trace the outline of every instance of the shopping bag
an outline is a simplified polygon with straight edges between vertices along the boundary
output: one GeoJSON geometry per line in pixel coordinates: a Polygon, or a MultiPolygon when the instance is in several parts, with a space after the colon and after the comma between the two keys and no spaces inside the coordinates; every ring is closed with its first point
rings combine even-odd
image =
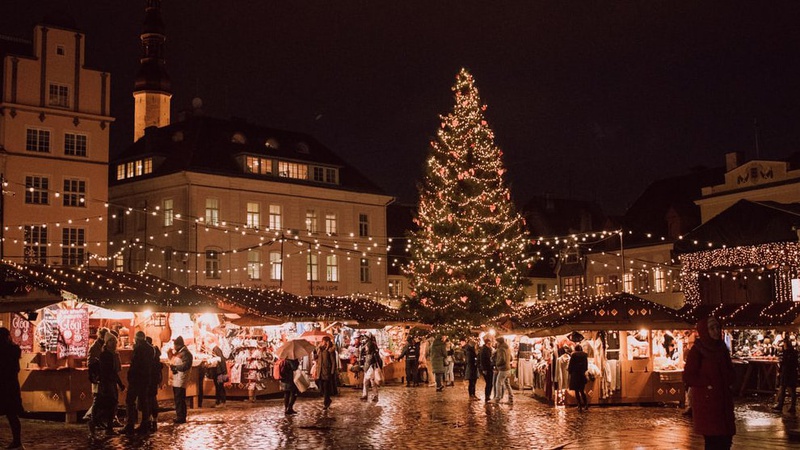
{"type": "Polygon", "coordinates": [[[309,388],[310,384],[310,380],[306,374],[301,369],[297,369],[294,373],[294,377],[293,378],[294,382],[300,393],[304,393],[309,388]]]}
{"type": "Polygon", "coordinates": [[[384,383],[384,376],[382,368],[378,367],[377,366],[374,370],[373,377],[373,382],[374,382],[376,386],[382,386],[384,383]]]}

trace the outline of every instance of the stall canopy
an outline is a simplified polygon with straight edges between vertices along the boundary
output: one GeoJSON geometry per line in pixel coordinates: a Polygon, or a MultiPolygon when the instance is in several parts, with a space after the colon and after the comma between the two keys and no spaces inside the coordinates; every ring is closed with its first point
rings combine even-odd
{"type": "Polygon", "coordinates": [[[792,325],[800,319],[800,302],[781,302],[761,303],[701,304],[697,305],[687,304],[678,311],[689,321],[696,322],[700,319],[712,316],[717,317],[725,328],[773,328],[792,325]]]}
{"type": "Polygon", "coordinates": [[[97,268],[50,266],[33,264],[0,263],[0,278],[8,285],[17,285],[16,289],[29,292],[16,298],[10,297],[3,302],[3,307],[11,311],[23,311],[30,310],[29,303],[55,303],[64,299],[72,299],[109,309],[132,311],[191,312],[223,312],[217,308],[215,299],[151,275],[118,272],[97,268]],[[47,300],[31,296],[31,292],[47,294],[47,300]]]}
{"type": "Polygon", "coordinates": [[[531,331],[532,336],[541,336],[563,334],[573,330],[633,330],[645,328],[654,329],[681,329],[692,328],[691,323],[674,309],[625,293],[621,293],[606,297],[573,300],[554,304],[549,308],[539,307],[529,310],[529,317],[516,317],[515,320],[520,327],[531,331]]]}
{"type": "Polygon", "coordinates": [[[225,307],[241,308],[248,313],[290,321],[356,321],[362,326],[382,326],[413,321],[413,319],[394,309],[369,299],[344,297],[320,297],[314,296],[302,297],[281,291],[234,287],[220,287],[194,286],[193,289],[203,294],[217,297],[225,307]]]}

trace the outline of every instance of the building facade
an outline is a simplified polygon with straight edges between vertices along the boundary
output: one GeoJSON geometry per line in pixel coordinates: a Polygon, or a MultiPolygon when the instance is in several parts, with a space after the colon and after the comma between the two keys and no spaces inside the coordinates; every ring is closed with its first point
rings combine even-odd
{"type": "Polygon", "coordinates": [[[91,255],[105,256],[107,252],[107,223],[109,126],[113,119],[110,115],[110,74],[87,68],[85,60],[85,35],[76,29],[70,19],[46,21],[35,27],[32,41],[0,36],[0,55],[2,59],[2,89],[0,93],[0,172],[4,182],[0,211],[2,219],[2,258],[10,261],[74,266],[87,263],[91,255]]]}

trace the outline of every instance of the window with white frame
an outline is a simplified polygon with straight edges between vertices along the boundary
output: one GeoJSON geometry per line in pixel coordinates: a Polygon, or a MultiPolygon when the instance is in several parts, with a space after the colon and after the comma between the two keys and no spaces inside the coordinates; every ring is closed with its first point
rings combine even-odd
{"type": "Polygon", "coordinates": [[[389,282],[388,287],[388,292],[390,297],[398,297],[402,296],[403,292],[403,285],[402,280],[396,279],[389,282]]]}
{"type": "Polygon", "coordinates": [[[272,251],[269,253],[270,263],[270,280],[282,280],[282,273],[283,275],[282,266],[282,256],[280,251],[272,251]]]}
{"type": "Polygon", "coordinates": [[[306,227],[306,231],[310,233],[318,233],[318,223],[317,211],[313,209],[307,209],[306,212],[305,223],[306,227]]]}
{"type": "Polygon", "coordinates": [[[279,176],[297,179],[308,179],[308,167],[306,164],[302,164],[284,161],[278,161],[278,172],[279,176]]]}
{"type": "Polygon", "coordinates": [[[64,148],[65,155],[85,157],[87,156],[87,136],[84,134],[71,133],[65,133],[64,148]]]}
{"type": "Polygon", "coordinates": [[[583,278],[580,276],[574,276],[572,277],[565,277],[563,280],[563,293],[566,295],[571,295],[578,294],[582,293],[583,289],[583,278]]]}
{"type": "Polygon", "coordinates": [[[256,202],[248,202],[246,206],[247,209],[246,214],[246,227],[254,229],[260,228],[260,204],[256,202]]]}
{"type": "Polygon", "coordinates": [[[633,274],[629,272],[627,272],[623,274],[623,292],[630,293],[634,293],[633,278],[633,274]]]}
{"type": "Polygon", "coordinates": [[[607,292],[606,291],[605,277],[601,275],[595,275],[594,278],[595,294],[599,296],[599,295],[603,295],[607,292]]]}
{"type": "Polygon", "coordinates": [[[370,263],[369,259],[365,258],[360,258],[360,281],[363,283],[370,283],[371,281],[370,263]]]}
{"type": "Polygon", "coordinates": [[[215,250],[205,250],[205,277],[209,279],[220,279],[220,259],[219,252],[215,250]]]}
{"type": "Polygon", "coordinates": [[[360,213],[359,216],[359,237],[365,237],[369,236],[369,218],[367,214],[360,213]]]}
{"type": "Polygon", "coordinates": [[[326,168],[325,171],[325,180],[327,183],[336,184],[337,182],[337,169],[330,168],[326,168]]]}
{"type": "Polygon", "coordinates": [[[247,272],[249,280],[261,280],[261,254],[259,250],[249,250],[248,255],[247,272]]]}
{"type": "Polygon", "coordinates": [[[75,266],[83,264],[85,261],[85,230],[82,228],[62,228],[62,265],[71,266],[75,266]]]}
{"type": "Polygon", "coordinates": [[[315,166],[312,173],[313,175],[313,181],[320,182],[324,182],[325,178],[324,177],[324,168],[315,166]]]}
{"type": "Polygon", "coordinates": [[[325,214],[325,232],[330,235],[335,235],[338,233],[337,228],[337,217],[335,213],[329,213],[331,212],[325,214]]]}
{"type": "Polygon", "coordinates": [[[45,153],[50,152],[50,131],[36,128],[28,128],[26,131],[26,151],[41,152],[45,153]]]}
{"type": "Polygon", "coordinates": [[[318,281],[318,255],[314,253],[309,253],[307,256],[307,281],[318,281]]]}
{"type": "Polygon", "coordinates": [[[125,166],[124,164],[120,164],[118,165],[117,166],[117,180],[121,180],[125,179],[125,166]]]}
{"type": "Polygon", "coordinates": [[[272,230],[282,230],[282,209],[280,205],[271,204],[269,207],[269,228],[272,230]]]}
{"type": "Polygon", "coordinates": [[[113,262],[114,266],[113,265],[113,270],[117,272],[123,272],[124,270],[124,260],[125,256],[121,254],[114,256],[113,262]]]}
{"type": "Polygon", "coordinates": [[[174,226],[174,203],[173,199],[163,199],[163,224],[165,227],[174,226]]]}
{"type": "Polygon", "coordinates": [[[220,219],[219,200],[216,198],[207,198],[205,201],[205,221],[207,225],[215,226],[219,224],[220,219]]]}
{"type": "Polygon", "coordinates": [[[47,243],[48,239],[47,232],[47,226],[27,225],[24,228],[24,263],[47,264],[47,243]]]}
{"type": "Polygon", "coordinates": [[[49,204],[49,178],[42,176],[26,176],[25,197],[25,204],[38,204],[45,205],[49,204]]]}
{"type": "Polygon", "coordinates": [[[86,181],[75,179],[65,179],[63,187],[63,206],[72,207],[86,207],[86,181]]]}
{"type": "Polygon", "coordinates": [[[337,255],[331,254],[326,256],[326,281],[331,282],[339,282],[338,260],[337,255]]]}
{"type": "Polygon", "coordinates": [[[655,293],[661,293],[666,292],[667,286],[666,271],[660,267],[656,267],[653,271],[654,280],[654,284],[653,288],[655,293]]]}
{"type": "Polygon", "coordinates": [[[245,156],[245,172],[248,173],[263,175],[272,175],[272,161],[269,159],[251,156],[245,156]]]}
{"type": "Polygon", "coordinates": [[[56,83],[49,83],[49,105],[58,107],[67,108],[69,107],[69,90],[68,86],[62,84],[56,83]]]}

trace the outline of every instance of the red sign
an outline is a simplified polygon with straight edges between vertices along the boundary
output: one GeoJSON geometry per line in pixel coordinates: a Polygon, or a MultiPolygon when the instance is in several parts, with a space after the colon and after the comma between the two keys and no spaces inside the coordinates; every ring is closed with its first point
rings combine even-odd
{"type": "Polygon", "coordinates": [[[11,322],[11,338],[14,343],[20,346],[22,352],[33,353],[33,336],[34,328],[31,323],[22,316],[16,313],[12,315],[11,322]]]}
{"type": "Polygon", "coordinates": [[[69,356],[81,358],[87,357],[88,350],[89,330],[89,312],[87,307],[73,309],[62,309],[57,311],[57,323],[59,335],[58,342],[58,358],[63,358],[69,356]]]}

